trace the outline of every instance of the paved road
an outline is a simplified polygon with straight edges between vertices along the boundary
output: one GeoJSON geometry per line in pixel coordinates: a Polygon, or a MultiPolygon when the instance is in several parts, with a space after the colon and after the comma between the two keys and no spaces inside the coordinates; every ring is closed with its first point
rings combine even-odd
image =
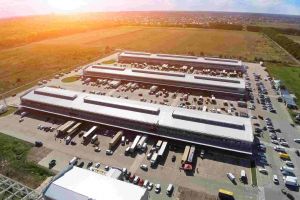
{"type": "MultiPolygon", "coordinates": [[[[251,113],[254,115],[259,115],[271,118],[275,129],[280,128],[282,133],[277,133],[278,137],[285,138],[291,148],[286,148],[291,158],[291,160],[295,165],[295,175],[300,178],[300,160],[293,151],[300,148],[300,145],[294,142],[293,139],[300,138],[300,134],[299,129],[291,126],[290,124],[292,120],[284,104],[277,101],[277,96],[275,92],[271,89],[271,85],[269,81],[262,81],[268,90],[270,98],[272,102],[273,106],[277,111],[277,114],[271,113],[267,111],[262,110],[260,104],[256,105],[257,109],[251,113]]],[[[286,188],[283,181],[283,177],[280,171],[280,167],[284,165],[283,161],[279,157],[277,152],[272,149],[275,145],[270,142],[271,140],[268,132],[265,132],[263,136],[259,141],[267,146],[266,156],[267,160],[267,164],[260,163],[257,157],[257,165],[261,167],[265,167],[269,171],[269,175],[265,175],[258,173],[257,177],[259,186],[265,188],[262,190],[260,189],[259,195],[259,199],[263,199],[263,193],[266,200],[284,200],[288,198],[281,193],[281,188],[286,188]],[[273,174],[279,175],[278,176],[280,183],[279,185],[275,185],[272,180],[273,174]]],[[[267,74],[262,67],[255,67],[249,70],[261,74],[263,79],[267,74]]],[[[299,192],[287,190],[297,199],[300,199],[300,195],[299,192]]],[[[255,87],[255,82],[252,73],[249,73],[252,85],[255,87]]],[[[254,120],[259,123],[260,123],[261,127],[266,126],[265,122],[262,120],[254,120]]],[[[256,92],[254,92],[255,99],[258,97],[256,92]]]]}

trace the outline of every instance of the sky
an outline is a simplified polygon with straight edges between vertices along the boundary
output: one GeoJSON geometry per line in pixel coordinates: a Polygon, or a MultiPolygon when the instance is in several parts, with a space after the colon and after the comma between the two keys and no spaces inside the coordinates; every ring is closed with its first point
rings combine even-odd
{"type": "Polygon", "coordinates": [[[129,11],[162,10],[167,10],[204,11],[225,11],[265,13],[283,14],[300,15],[300,0],[0,0],[0,18],[29,15],[36,15],[54,13],[86,12],[107,11],[129,11]]]}

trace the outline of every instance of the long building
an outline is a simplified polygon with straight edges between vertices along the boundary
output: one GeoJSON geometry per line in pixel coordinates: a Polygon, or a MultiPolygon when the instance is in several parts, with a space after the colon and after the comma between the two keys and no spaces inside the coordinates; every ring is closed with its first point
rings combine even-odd
{"type": "Polygon", "coordinates": [[[212,147],[247,154],[252,154],[252,148],[253,138],[251,122],[249,118],[245,118],[221,114],[198,111],[199,110],[190,110],[182,108],[148,103],[130,100],[90,94],[49,87],[43,87],[30,91],[21,97],[21,107],[29,109],[67,117],[69,118],[107,125],[119,128],[172,139],[212,147]]]}
{"type": "Polygon", "coordinates": [[[244,65],[241,60],[227,59],[216,58],[206,57],[201,57],[181,55],[159,54],[155,54],[140,52],[124,51],[119,54],[118,58],[118,62],[123,63],[139,63],[156,64],[160,65],[164,64],[184,66],[184,65],[193,66],[194,68],[211,69],[225,70],[241,72],[245,72],[246,69],[244,65]]]}
{"type": "Polygon", "coordinates": [[[245,95],[245,82],[243,79],[219,77],[198,75],[193,74],[189,74],[174,72],[168,72],[152,70],[137,69],[133,69],[122,67],[118,67],[106,65],[93,65],[88,67],[83,70],[83,76],[87,77],[98,78],[109,78],[121,80],[131,81],[169,86],[192,89],[208,91],[219,93],[234,95],[243,96],[245,95]]]}
{"type": "Polygon", "coordinates": [[[43,194],[43,198],[46,200],[112,200],[149,200],[149,193],[145,188],[116,179],[111,176],[107,175],[103,175],[89,170],[80,168],[73,166],[69,166],[68,168],[58,174],[50,184],[44,189],[43,194]]]}

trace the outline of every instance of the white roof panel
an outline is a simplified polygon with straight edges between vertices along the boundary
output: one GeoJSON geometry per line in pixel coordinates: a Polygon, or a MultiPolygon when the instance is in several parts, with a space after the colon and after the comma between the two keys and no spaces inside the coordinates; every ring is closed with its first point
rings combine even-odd
{"type": "Polygon", "coordinates": [[[230,66],[238,68],[243,67],[242,61],[241,60],[227,59],[215,58],[203,57],[189,56],[181,55],[161,54],[153,54],[141,52],[125,51],[121,53],[120,52],[119,56],[124,57],[136,58],[140,58],[158,60],[164,60],[181,61],[199,63],[208,64],[223,65],[230,66]]]}
{"type": "Polygon", "coordinates": [[[86,169],[79,168],[74,166],[71,170],[68,171],[62,176],[53,182],[47,190],[45,196],[53,199],[62,200],[68,199],[77,200],[89,200],[87,199],[104,200],[141,200],[147,192],[145,188],[141,187],[109,177],[96,173],[86,169]]]}
{"type": "MultiPolygon", "coordinates": [[[[199,110],[189,110],[182,108],[160,105],[124,99],[122,99],[105,96],[75,92],[77,94],[77,98],[73,102],[63,99],[58,100],[54,97],[37,95],[32,91],[20,98],[23,100],[29,100],[33,102],[38,102],[50,105],[63,107],[84,112],[92,113],[115,118],[124,119],[138,123],[143,123],[151,125],[155,125],[159,124],[159,126],[172,128],[174,129],[193,132],[197,134],[209,135],[218,137],[238,140],[243,141],[252,142],[253,138],[251,122],[250,118],[245,118],[221,114],[198,111],[199,110]],[[88,103],[84,102],[84,99],[92,99],[96,101],[109,103],[109,107],[105,104],[101,105],[88,103]],[[159,110],[159,114],[147,113],[149,111],[156,111],[159,110]],[[113,105],[123,105],[121,106],[115,106],[113,105]],[[131,109],[123,109],[127,107],[131,109]],[[131,108],[138,108],[136,110],[131,108]]],[[[49,90],[60,90],[62,93],[66,91],[61,89],[49,88],[49,90]]]]}

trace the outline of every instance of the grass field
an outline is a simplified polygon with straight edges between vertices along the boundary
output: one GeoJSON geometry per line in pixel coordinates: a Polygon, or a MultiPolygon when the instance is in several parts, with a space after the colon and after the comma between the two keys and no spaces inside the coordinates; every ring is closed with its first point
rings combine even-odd
{"type": "Polygon", "coordinates": [[[298,67],[280,64],[271,64],[269,63],[266,65],[270,74],[276,78],[281,80],[286,87],[292,92],[296,95],[297,99],[298,99],[297,103],[300,107],[300,101],[299,103],[300,97],[300,89],[299,91],[300,85],[300,66],[298,67]]]}
{"type": "Polygon", "coordinates": [[[300,43],[300,36],[284,35],[298,43],[300,43]]]}
{"type": "Polygon", "coordinates": [[[53,174],[49,170],[39,166],[36,164],[27,160],[27,156],[29,152],[32,147],[32,145],[28,143],[1,133],[0,134],[0,173],[11,178],[20,182],[32,188],[38,187],[45,179],[53,174]]]}
{"type": "Polygon", "coordinates": [[[11,114],[15,112],[16,110],[17,112],[17,108],[9,106],[6,112],[1,114],[0,113],[0,117],[3,117],[11,114]]]}
{"type": "Polygon", "coordinates": [[[71,77],[67,77],[61,80],[61,81],[65,83],[69,83],[74,82],[80,79],[80,76],[69,76],[71,77]]]}
{"type": "Polygon", "coordinates": [[[116,27],[87,32],[58,38],[45,40],[19,47],[2,50],[0,52],[0,93],[19,86],[63,69],[70,68],[90,62],[104,55],[106,47],[117,49],[123,49],[166,53],[185,54],[192,52],[197,55],[204,53],[208,55],[221,55],[247,58],[252,60],[256,57],[261,57],[265,59],[285,60],[288,58],[276,47],[272,47],[270,42],[257,33],[242,31],[209,30],[205,29],[161,28],[130,27],[116,27]]]}

